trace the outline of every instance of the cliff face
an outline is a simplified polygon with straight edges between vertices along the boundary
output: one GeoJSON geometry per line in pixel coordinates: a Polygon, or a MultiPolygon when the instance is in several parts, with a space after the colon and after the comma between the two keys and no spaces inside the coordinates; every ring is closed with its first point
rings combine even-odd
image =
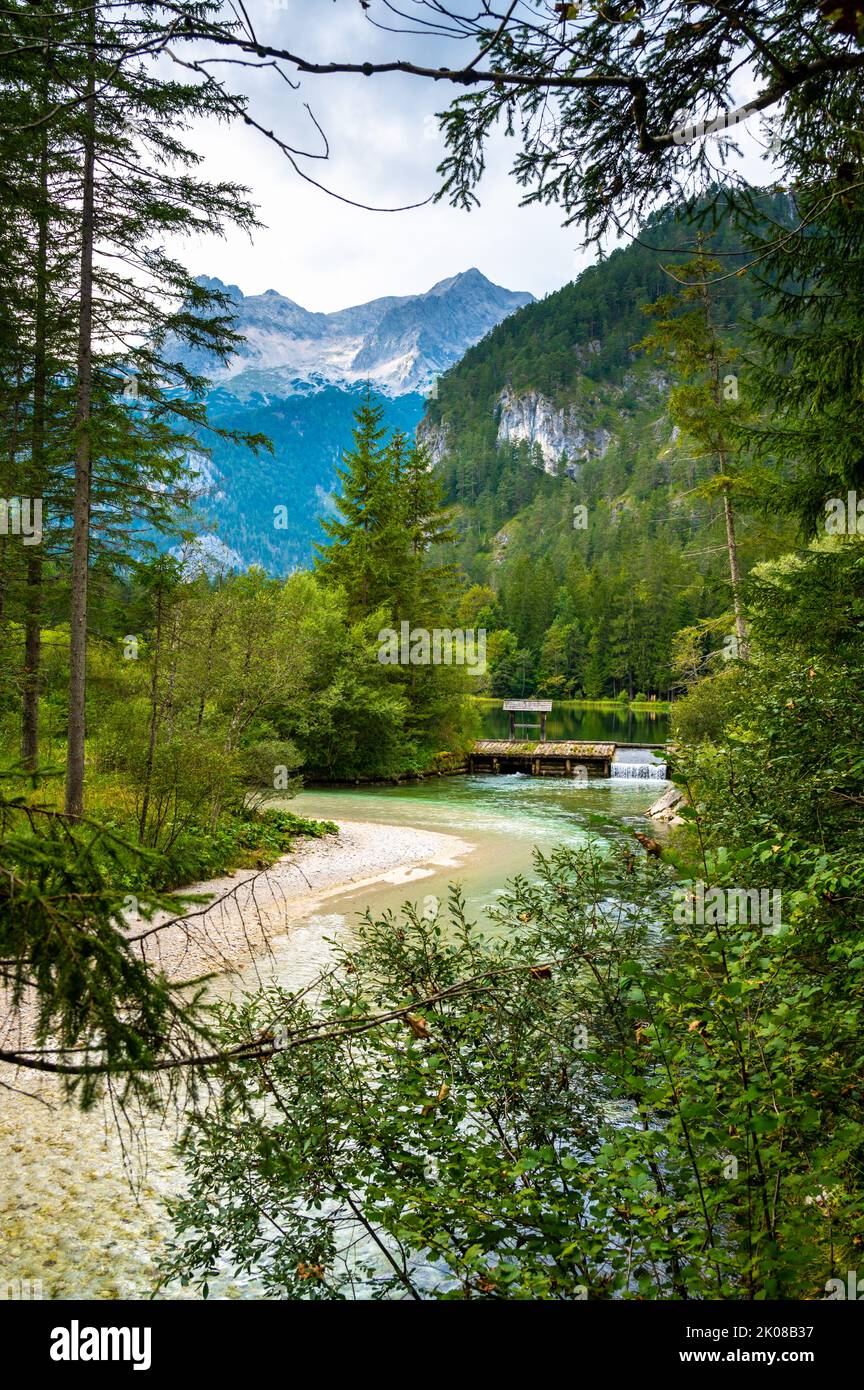
{"type": "Polygon", "coordinates": [[[450,440],[450,432],[445,424],[433,424],[425,417],[420,422],[417,428],[417,440],[428,452],[431,466],[435,466],[442,461],[448,451],[450,440]]]}
{"type": "Polygon", "coordinates": [[[608,429],[591,426],[577,404],[558,406],[536,390],[517,394],[506,387],[499,395],[497,442],[538,446],[542,455],[546,473],[557,473],[560,459],[565,458],[568,472],[576,472],[580,463],[590,458],[603,458],[612,437],[608,429]]]}

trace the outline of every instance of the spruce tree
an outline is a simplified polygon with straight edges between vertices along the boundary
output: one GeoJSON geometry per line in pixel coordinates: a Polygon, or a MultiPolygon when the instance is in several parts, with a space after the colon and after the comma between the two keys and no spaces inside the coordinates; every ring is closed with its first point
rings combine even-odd
{"type": "MultiPolygon", "coordinates": [[[[14,306],[17,395],[12,413],[19,433],[25,420],[31,447],[16,447],[18,493],[26,482],[53,493],[49,548],[70,553],[70,665],[66,803],[69,814],[80,814],[83,804],[88,588],[96,564],[122,565],[155,528],[165,530],[184,495],[185,460],[196,432],[207,427],[202,381],[179,360],[182,342],[222,358],[236,345],[226,297],[201,287],[161,245],[167,235],[216,232],[228,221],[249,229],[255,221],[242,190],[228,183],[205,183],[194,175],[198,160],[179,138],[183,125],[196,118],[234,119],[241,112],[214,83],[191,84],[167,79],[149,56],[158,50],[160,14],[121,12],[106,4],[71,12],[46,5],[36,17],[30,6],[7,10],[0,22],[12,76],[0,93],[0,119],[22,253],[0,271],[5,295],[14,306]],[[52,305],[65,304],[65,317],[51,315],[52,305]],[[26,269],[28,251],[36,272],[26,269]],[[29,101],[28,120],[19,110],[29,101]]],[[[45,573],[45,554],[28,558],[26,580],[22,744],[27,766],[37,765],[39,633],[45,573]]]]}
{"type": "Polygon", "coordinates": [[[836,172],[829,154],[815,164],[810,179],[796,187],[794,231],[774,227],[753,229],[751,242],[772,314],[752,328],[756,351],[752,377],[758,419],[742,432],[740,442],[770,475],[770,489],[763,494],[766,510],[784,509],[797,518],[805,535],[812,537],[826,520],[826,509],[833,498],[846,502],[849,491],[864,495],[864,239],[864,197],[860,186],[864,169],[864,145],[850,128],[852,147],[838,154],[836,172]]]}
{"type": "Polygon", "coordinates": [[[400,528],[404,579],[399,600],[406,616],[430,626],[442,625],[454,608],[458,583],[455,567],[448,553],[456,536],[450,518],[444,511],[440,480],[432,469],[427,448],[415,442],[410,443],[398,432],[392,440],[390,452],[393,480],[400,506],[400,528]]]}
{"type": "Polygon", "coordinates": [[[654,331],[645,338],[640,346],[660,352],[678,378],[669,395],[669,416],[694,444],[697,458],[707,460],[712,472],[698,487],[700,495],[710,498],[718,495],[722,502],[731,591],[739,656],[745,661],[750,653],[741,587],[741,576],[732,492],[743,485],[732,444],[732,428],[737,411],[738,391],[737,377],[726,370],[737,357],[723,338],[715,319],[710,282],[721,274],[721,265],[700,246],[695,254],[683,264],[669,269],[681,288],[646,308],[656,321],[654,331]]]}
{"type": "Polygon", "coordinates": [[[394,463],[392,449],[387,446],[383,406],[374,399],[371,386],[367,387],[355,415],[352,449],[345,453],[342,466],[336,469],[341,487],[335,500],[339,516],[322,518],[321,527],[331,544],[316,546],[316,569],[325,583],[339,587],[344,591],[351,617],[361,618],[374,611],[386,601],[391,609],[395,577],[392,568],[394,551],[404,546],[398,495],[394,482],[394,463]]]}

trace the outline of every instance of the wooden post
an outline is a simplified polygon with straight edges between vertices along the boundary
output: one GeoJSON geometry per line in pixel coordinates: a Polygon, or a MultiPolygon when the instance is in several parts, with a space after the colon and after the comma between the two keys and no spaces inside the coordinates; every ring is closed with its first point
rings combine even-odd
{"type": "Polygon", "coordinates": [[[515,723],[516,721],[515,712],[511,711],[509,714],[509,737],[510,741],[515,741],[515,723]]]}
{"type": "Polygon", "coordinates": [[[542,743],[546,741],[546,712],[540,712],[540,739],[542,743]]]}

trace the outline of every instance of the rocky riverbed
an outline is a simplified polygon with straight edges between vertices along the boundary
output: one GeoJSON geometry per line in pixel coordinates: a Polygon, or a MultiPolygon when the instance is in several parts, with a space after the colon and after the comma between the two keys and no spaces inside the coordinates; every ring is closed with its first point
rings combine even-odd
{"type": "MultiPolygon", "coordinates": [[[[169,1228],[163,1200],[181,1188],[184,1173],[172,1149],[183,1123],[182,1114],[120,1122],[107,1104],[84,1116],[63,1103],[53,1080],[10,1074],[0,1092],[0,1297],[113,1299],[147,1297],[155,1284],[159,1251],[169,1228]]],[[[265,872],[239,872],[183,891],[210,897],[210,905],[198,904],[185,919],[162,918],[149,925],[161,927],[143,943],[148,954],[173,978],[189,978],[212,970],[220,973],[215,989],[223,994],[241,988],[237,973],[272,952],[278,958],[282,983],[302,983],[328,958],[328,940],[339,917],[326,911],[331,899],[378,884],[406,885],[459,863],[474,847],[459,837],[425,829],[340,820],[338,836],[306,842],[265,872]]],[[[231,1298],[255,1296],[254,1280],[226,1275],[214,1285],[214,1295],[231,1298]]],[[[18,1042],[28,1023],[6,1011],[0,1035],[18,1042]]],[[[133,919],[129,928],[133,935],[150,927],[133,919]]],[[[171,1288],[166,1295],[183,1298],[184,1290],[171,1288]]]]}

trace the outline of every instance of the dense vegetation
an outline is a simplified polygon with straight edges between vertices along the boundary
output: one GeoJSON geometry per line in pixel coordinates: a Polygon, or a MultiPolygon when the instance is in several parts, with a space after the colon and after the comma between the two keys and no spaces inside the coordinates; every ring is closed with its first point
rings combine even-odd
{"type": "MultiPolygon", "coordinates": [[[[494,399],[506,385],[574,393],[576,378],[555,336],[556,369],[530,359],[530,309],[494,334],[443,385],[433,421],[452,428],[443,472],[463,530],[461,557],[477,587],[463,599],[500,637],[492,681],[524,688],[564,673],[585,688],[584,667],[538,666],[561,604],[557,661],[587,651],[576,623],[599,611],[593,693],[640,676],[666,689],[672,656],[685,697],[676,706],[674,775],[690,799],[667,855],[678,879],[634,856],[564,849],[507,889],[494,913],[506,931],[483,940],[453,897],[449,912],[369,922],[314,1006],[274,991],[226,1012],[227,1036],[255,1056],[237,1064],[222,1100],[192,1125],[185,1146],[192,1191],[175,1209],[180,1239],[165,1272],[206,1283],[219,1254],[260,1269],[272,1290],[305,1297],[582,1298],[822,1298],[829,1279],[856,1267],[863,1234],[864,1107],[861,1089],[861,729],[862,555],[854,493],[864,480],[859,439],[862,352],[860,134],[850,118],[856,75],[833,80],[828,98],[808,81],[799,6],[777,30],[766,15],[759,58],[795,43],[782,148],[795,185],[790,228],[740,200],[737,225],[760,312],[734,306],[733,335],[712,302],[716,247],[693,241],[697,261],[655,308],[654,347],[665,355],[670,417],[687,452],[671,452],[668,427],[652,437],[648,407],[619,425],[621,438],[605,457],[579,469],[595,505],[639,502],[642,528],[599,531],[618,559],[623,620],[609,599],[597,543],[580,610],[565,565],[587,569],[568,532],[571,491],[495,441],[494,399]],[[698,488],[700,505],[722,502],[726,542],[688,520],[683,498],[698,488]],[[644,523],[673,499],[685,519],[665,553],[644,523]],[[852,522],[845,532],[806,541],[849,489],[852,522]],[[691,565],[680,552],[695,540],[719,543],[724,569],[691,565]],[[718,391],[718,370],[733,349],[747,357],[734,394],[718,391]],[[738,915],[742,893],[783,905],[768,918],[738,915]],[[671,575],[665,612],[644,580],[671,575]],[[660,627],[662,642],[645,658],[639,645],[660,627]]],[[[576,167],[557,164],[553,143],[525,141],[519,172],[586,219],[610,216],[598,173],[617,153],[594,95],[557,108],[562,130],[588,132],[576,167]]],[[[460,98],[449,114],[451,190],[467,198],[482,167],[481,148],[494,111],[546,112],[545,99],[501,85],[460,98]]],[[[692,43],[694,83],[710,48],[713,92],[729,78],[711,30],[736,20],[734,5],[718,21],[667,27],[661,66],[680,84],[675,45],[692,43]]],[[[515,25],[490,41],[516,74],[560,53],[557,34],[515,25]]],[[[584,48],[626,65],[614,26],[601,14],[584,18],[584,48]]],[[[650,186],[649,162],[617,149],[633,194],[650,186]]],[[[847,16],[821,32],[822,56],[860,26],[847,16]]],[[[663,189],[685,156],[678,145],[655,179],[663,189]]]]}
{"type": "MultiPolygon", "coordinates": [[[[439,533],[436,498],[406,442],[349,455],[347,470],[364,462],[379,471],[375,507],[383,496],[390,568],[381,570],[374,602],[357,599],[347,576],[299,573],[282,582],[257,571],[212,582],[181,563],[190,535],[190,455],[199,456],[202,439],[266,454],[268,441],[207,413],[207,383],[185,364],[196,356],[226,357],[237,344],[226,294],[197,280],[165,249],[168,238],[255,227],[244,189],[203,180],[184,134],[200,118],[230,125],[244,110],[223,88],[158,65],[176,21],[156,8],[133,13],[98,4],[84,9],[14,4],[0,21],[6,58],[0,92],[0,145],[7,210],[0,232],[0,722],[0,823],[0,980],[9,987],[12,1015],[36,992],[35,1054],[25,1065],[65,1075],[89,1104],[104,1076],[153,1094],[146,1072],[157,1053],[190,1053],[203,1027],[199,999],[139,960],[125,931],[131,910],[152,918],[166,890],[237,864],[261,868],[318,827],[264,803],[296,789],[298,771],[334,778],[390,777],[427,770],[442,751],[458,750],[470,732],[461,671],[387,666],[379,660],[380,631],[414,595],[409,621],[447,619],[450,582],[426,554],[439,533]]],[[[188,21],[209,11],[187,6],[188,21]]]]}
{"type": "Polygon", "coordinates": [[[746,606],[752,658],[698,681],[676,709],[675,777],[692,798],[668,855],[676,869],[597,844],[537,859],[535,878],[509,884],[492,914],[498,930],[486,935],[467,919],[457,891],[447,908],[368,920],[325,978],[317,1004],[274,988],[224,1010],[225,1037],[247,1055],[231,1069],[223,1098],[192,1124],[184,1148],[192,1188],[174,1210],[179,1239],[164,1274],[205,1285],[217,1272],[216,1256],[259,1270],[269,1292],[280,1297],[815,1299],[856,1263],[864,1231],[864,1096],[860,1082],[864,1020],[862,665],[864,547],[857,539],[759,568],[746,606]],[[775,921],[757,920],[730,906],[743,885],[782,904],[775,921]],[[720,889],[725,907],[701,919],[693,907],[720,889]]]}
{"type": "MultiPolygon", "coordinates": [[[[350,447],[353,415],[364,394],[361,387],[336,387],[325,384],[314,390],[300,391],[284,400],[255,393],[243,400],[218,387],[207,394],[208,415],[213,424],[226,431],[227,438],[202,430],[197,438],[207,453],[192,462],[200,475],[195,485],[194,527],[227,547],[229,561],[241,569],[251,565],[261,566],[271,575],[284,576],[311,563],[311,538],[320,539],[320,518],[330,510],[341,452],[350,447]],[[273,449],[256,452],[237,449],[230,436],[238,432],[266,436],[273,449]]],[[[415,393],[402,396],[379,398],[390,428],[413,433],[423,410],[423,398],[415,393]]]]}
{"type": "MultiPolygon", "coordinates": [[[[734,626],[722,496],[705,485],[717,471],[714,448],[704,449],[669,402],[676,366],[650,339],[649,309],[668,300],[698,244],[713,261],[709,311],[739,403],[749,400],[753,332],[765,321],[769,302],[756,276],[738,275],[747,257],[747,230],[753,225],[787,225],[793,212],[787,195],[762,193],[752,201],[758,220],[727,216],[715,227],[716,207],[702,204],[688,217],[667,214],[652,221],[637,241],[583,272],[573,284],[515,313],[444,375],[424,426],[445,448],[439,469],[446,497],[456,508],[459,559],[474,586],[469,605],[480,611],[491,635],[489,688],[493,694],[599,698],[638,693],[663,698],[683,687],[675,633],[698,626],[704,633],[703,656],[720,649],[734,626]],[[588,443],[545,467],[538,447],[499,440],[500,413],[514,401],[539,399],[564,415],[570,434],[580,430],[588,443]]],[[[775,511],[763,516],[751,510],[742,516],[737,548],[742,574],[764,556],[783,553],[795,532],[775,511]]],[[[727,414],[742,413],[730,399],[727,414]]]]}
{"type": "Polygon", "coordinates": [[[184,1154],[189,1177],[164,1270],[204,1291],[221,1261],[257,1272],[271,1292],[305,1297],[813,1299],[858,1264],[864,1229],[862,714],[864,558],[855,491],[863,487],[864,267],[859,7],[837,17],[802,4],[727,5],[702,21],[673,3],[643,29],[646,7],[527,22],[519,6],[482,38],[503,71],[449,108],[445,187],[470,202],[491,124],[503,113],[524,136],[517,170],[530,196],[554,199],[597,234],[621,204],[700,191],[672,221],[686,243],[653,258],[638,245],[501,329],[445,381],[432,421],[450,432],[440,474],[430,472],[424,446],[387,431],[371,394],[362,403],[314,571],[274,580],[258,570],[223,582],[191,577],[144,540],[173,539],[191,442],[207,425],[202,383],[169,358],[172,341],[227,353],[234,338],[224,305],[161,250],[167,233],[252,226],[242,190],[199,182],[181,134],[193,119],[243,116],[229,90],[207,78],[172,82],[145,54],[170,57],[177,29],[260,59],[256,40],[205,4],[146,7],[144,12],[13,5],[0,20],[10,58],[0,86],[0,137],[11,212],[0,228],[0,372],[5,500],[0,568],[4,764],[0,795],[0,974],[12,1022],[29,1005],[34,1044],[0,1051],[4,1066],[59,1074],[88,1106],[104,1088],[156,1104],[160,1077],[193,1081],[184,1154]],[[488,627],[495,692],[663,693],[678,685],[672,770],[686,801],[666,848],[563,847],[497,895],[488,938],[467,920],[457,891],[445,910],[371,919],[314,987],[293,996],[275,988],[212,1009],[193,982],[170,980],[143,959],[128,931],[130,902],[149,920],[176,881],[232,863],[266,864],[298,834],[327,832],[264,804],[302,774],[361,777],[423,772],[470,737],[469,669],[381,657],[402,622],[422,630],[488,627]],[[768,200],[707,178],[705,144],[677,138],[676,117],[724,100],[748,55],[763,105],[784,101],[778,149],[791,194],[768,200]],[[497,439],[494,405],[503,388],[545,390],[615,438],[554,477],[497,439]],[[39,540],[8,504],[26,497],[47,504],[39,540]],[[838,497],[848,501],[851,525],[821,534],[838,497]],[[541,76],[561,70],[566,97],[549,102],[541,76]],[[441,479],[455,508],[456,540],[439,504],[441,479]]]}
{"type": "Polygon", "coordinates": [[[751,658],[700,679],[676,708],[675,777],[691,798],[668,855],[676,870],[598,844],[537,859],[535,879],[511,883],[492,914],[499,930],[486,936],[467,920],[457,892],[447,908],[368,920],[325,978],[316,1004],[275,988],[224,1010],[225,1038],[245,1055],[231,1070],[222,1099],[192,1124],[184,1148],[192,1189],[174,1210],[179,1237],[164,1274],[205,1285],[217,1272],[216,1256],[257,1269],[273,1296],[461,1298],[821,1298],[828,1281],[855,1266],[863,1235],[864,1097],[860,1084],[864,954],[861,806],[864,802],[861,678],[864,546],[855,538],[760,566],[747,589],[751,658]],[[763,921],[731,906],[742,894],[765,894],[780,909],[763,921]],[[723,907],[700,916],[694,908],[720,891],[723,907]]]}

